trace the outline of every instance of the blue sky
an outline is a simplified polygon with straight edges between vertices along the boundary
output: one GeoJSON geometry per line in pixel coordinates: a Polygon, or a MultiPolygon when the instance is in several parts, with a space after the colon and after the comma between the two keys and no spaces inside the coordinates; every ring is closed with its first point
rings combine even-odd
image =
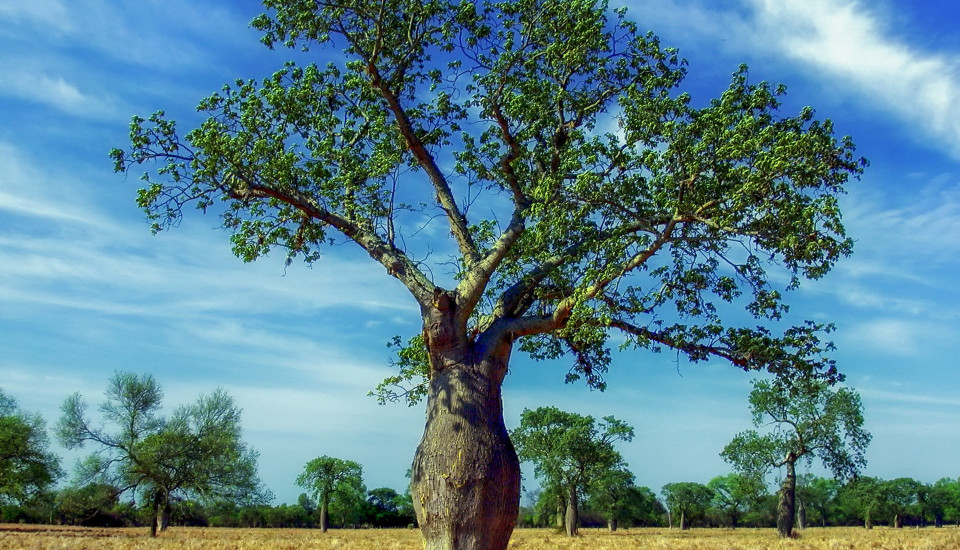
{"type": "MultiPolygon", "coordinates": [[[[35,0],[0,3],[0,386],[26,409],[42,413],[51,426],[66,395],[78,391],[95,404],[114,370],[153,373],[173,407],[222,385],[242,405],[248,442],[260,452],[261,476],[280,502],[293,502],[301,491],[292,482],[308,460],[324,454],[360,461],[368,487],[401,487],[424,423],[422,407],[379,406],[365,394],[391,372],[386,341],[395,334],[409,336],[420,330],[416,303],[381,268],[349,246],[332,247],[315,266],[285,265],[282,253],[246,265],[234,257],[215,217],[187,216],[180,228],[153,237],[134,201],[139,179],[113,174],[108,149],[126,146],[129,117],[164,109],[186,129],[197,122],[197,101],[237,78],[261,78],[277,70],[295,52],[266,50],[247,23],[262,10],[255,1],[165,0],[35,0]]],[[[722,92],[740,62],[749,63],[752,79],[786,83],[789,89],[785,112],[809,105],[835,122],[838,134],[850,134],[872,165],[841,202],[848,231],[856,240],[855,253],[822,280],[804,285],[788,297],[793,322],[807,318],[836,323],[837,363],[864,400],[868,428],[873,434],[866,473],[885,478],[908,476],[928,482],[960,475],[960,374],[955,361],[960,319],[960,88],[960,7],[954,1],[742,0],[623,0],[641,28],[653,30],[691,62],[686,88],[701,102],[722,92]]],[[[749,427],[747,375],[719,361],[691,366],[668,354],[627,353],[618,356],[603,393],[563,384],[567,363],[534,363],[516,354],[504,391],[506,421],[514,427],[523,408],[550,405],[597,416],[613,414],[636,427],[636,439],[621,449],[640,483],[656,490],[669,481],[705,481],[730,470],[717,454],[736,432],[749,427]]],[[[56,448],[69,468],[77,455],[56,448]]]]}

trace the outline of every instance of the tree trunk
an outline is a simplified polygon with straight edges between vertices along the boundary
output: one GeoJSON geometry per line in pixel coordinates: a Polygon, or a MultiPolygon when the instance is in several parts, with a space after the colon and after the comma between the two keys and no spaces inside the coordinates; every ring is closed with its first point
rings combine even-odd
{"type": "Polygon", "coordinates": [[[160,515],[160,531],[162,532],[166,531],[170,524],[170,506],[169,501],[165,500],[160,515]]]}
{"type": "Polygon", "coordinates": [[[689,527],[686,522],[685,511],[681,509],[681,513],[679,527],[681,531],[683,530],[687,530],[689,527]]]}
{"type": "Polygon", "coordinates": [[[412,470],[411,491],[418,521],[425,540],[425,550],[502,550],[506,548],[518,518],[520,485],[519,461],[503,421],[501,387],[510,354],[509,343],[501,343],[493,352],[486,346],[461,338],[450,337],[450,325],[441,321],[432,325],[424,321],[431,364],[425,431],[416,452],[412,470]]]}
{"type": "Polygon", "coordinates": [[[894,516],[893,523],[894,528],[900,529],[903,525],[901,516],[899,514],[895,514],[894,516]]]}
{"type": "Polygon", "coordinates": [[[576,487],[576,485],[571,483],[568,491],[568,495],[565,519],[565,531],[568,537],[574,537],[578,535],[579,515],[578,497],[576,487]]]}
{"type": "Polygon", "coordinates": [[[319,525],[321,533],[326,533],[329,528],[329,519],[328,515],[329,501],[329,495],[324,495],[321,499],[319,525]]]}
{"type": "Polygon", "coordinates": [[[785,464],[787,471],[785,478],[782,482],[779,494],[778,512],[777,525],[778,533],[781,538],[787,538],[791,537],[793,531],[795,512],[795,493],[796,479],[794,462],[789,460],[785,464]]]}
{"type": "Polygon", "coordinates": [[[806,527],[806,511],[802,499],[798,497],[796,498],[797,514],[797,526],[800,530],[804,530],[806,527]]]}
{"type": "Polygon", "coordinates": [[[616,516],[611,515],[611,516],[608,520],[608,528],[610,532],[616,532],[618,528],[618,520],[616,516]]]}

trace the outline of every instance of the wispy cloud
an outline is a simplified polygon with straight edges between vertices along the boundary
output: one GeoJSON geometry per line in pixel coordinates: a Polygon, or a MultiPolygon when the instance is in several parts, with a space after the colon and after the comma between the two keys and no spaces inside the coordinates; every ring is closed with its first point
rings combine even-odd
{"type": "Polygon", "coordinates": [[[960,156],[960,74],[960,54],[924,51],[895,38],[890,30],[891,23],[884,20],[865,3],[847,0],[749,0],[755,9],[758,29],[778,51],[853,89],[864,102],[893,113],[911,126],[922,128],[925,134],[934,136],[955,156],[960,156]]]}
{"type": "Polygon", "coordinates": [[[81,85],[71,81],[63,75],[53,75],[40,72],[21,72],[13,71],[9,69],[0,73],[0,95],[43,104],[74,116],[95,119],[106,119],[115,118],[119,111],[113,98],[101,96],[95,93],[81,90],[81,85]]]}
{"type": "MultiPolygon", "coordinates": [[[[640,23],[658,32],[682,36],[685,43],[708,45],[710,49],[733,53],[743,59],[787,60],[797,68],[815,76],[824,88],[829,87],[834,95],[846,98],[852,103],[892,114],[917,136],[933,139],[927,143],[960,158],[960,67],[960,52],[932,51],[908,43],[894,33],[896,23],[869,3],[853,0],[744,0],[738,7],[729,2],[708,2],[701,0],[635,0],[621,2],[640,23]]],[[[699,66],[696,70],[702,72],[711,68],[699,66]]]]}

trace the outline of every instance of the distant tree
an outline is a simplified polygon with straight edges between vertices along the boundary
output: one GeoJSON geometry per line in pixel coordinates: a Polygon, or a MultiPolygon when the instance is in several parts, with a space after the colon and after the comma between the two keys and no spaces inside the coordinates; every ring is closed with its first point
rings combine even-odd
{"type": "Polygon", "coordinates": [[[152,506],[151,537],[167,527],[172,501],[177,498],[222,499],[247,502],[259,502],[271,498],[259,481],[256,467],[257,453],[249,448],[242,439],[241,411],[221,388],[208,395],[201,395],[195,403],[177,408],[168,420],[159,416],[163,393],[153,376],[118,372],[112,377],[101,405],[102,422],[94,423],[86,414],[87,404],[79,393],[69,396],[62,406],[62,415],[57,426],[58,439],[68,448],[80,448],[90,442],[98,448],[81,466],[78,476],[82,480],[107,484],[137,495],[152,506]]]}
{"type": "Polygon", "coordinates": [[[340,459],[324,455],[314,459],[307,463],[303,471],[296,479],[297,485],[311,491],[314,497],[318,501],[320,513],[319,524],[321,531],[325,533],[329,528],[329,511],[331,502],[338,498],[342,501],[350,502],[350,508],[355,507],[355,497],[358,493],[362,502],[365,491],[362,480],[362,467],[354,461],[340,459]]]}
{"type": "Polygon", "coordinates": [[[922,492],[923,484],[911,478],[902,477],[881,482],[881,492],[887,504],[886,509],[892,516],[890,526],[897,528],[902,528],[904,519],[909,516],[920,516],[919,499],[922,492]]]}
{"type": "Polygon", "coordinates": [[[736,528],[740,519],[766,490],[762,479],[755,476],[734,473],[713,478],[706,485],[713,493],[712,504],[725,518],[731,528],[736,528]]]}
{"type": "Polygon", "coordinates": [[[367,494],[367,501],[370,511],[368,522],[377,527],[397,527],[409,525],[414,522],[412,503],[408,502],[408,496],[402,495],[391,488],[385,487],[369,490],[367,494]]]}
{"type": "Polygon", "coordinates": [[[0,388],[0,505],[7,504],[21,505],[32,499],[38,498],[52,487],[55,482],[62,474],[58,457],[49,451],[49,442],[44,421],[39,414],[31,414],[21,410],[16,400],[12,397],[7,395],[0,388]]]}
{"type": "Polygon", "coordinates": [[[786,471],[781,484],[777,525],[779,535],[784,538],[792,535],[795,518],[796,463],[801,460],[811,463],[815,456],[839,478],[848,478],[857,474],[865,464],[864,452],[872,437],[863,428],[862,406],[858,394],[849,388],[831,389],[825,381],[802,379],[795,382],[756,380],[749,398],[755,427],[770,426],[764,433],[750,430],[738,434],[721,452],[721,456],[741,472],[762,477],[771,469],[783,467],[786,471]]]}
{"type": "Polygon", "coordinates": [[[640,486],[633,486],[629,488],[626,502],[628,525],[646,527],[663,525],[663,521],[666,516],[667,511],[663,504],[657,497],[654,491],[648,487],[640,486]]]}
{"type": "Polygon", "coordinates": [[[307,493],[301,493],[298,497],[298,505],[302,507],[310,516],[314,515],[316,511],[316,501],[310,497],[307,493]]]}
{"type": "Polygon", "coordinates": [[[664,485],[661,490],[666,505],[671,516],[671,528],[674,520],[680,520],[678,525],[681,530],[688,529],[693,518],[702,516],[713,498],[713,491],[704,484],[693,482],[677,482],[664,485]]]}
{"type": "Polygon", "coordinates": [[[520,424],[511,434],[521,460],[533,462],[535,470],[535,475],[548,484],[562,489],[566,505],[565,529],[568,536],[577,535],[579,520],[579,502],[581,495],[589,489],[590,482],[603,476],[621,462],[621,455],[613,448],[616,441],[631,441],[634,433],[631,427],[611,416],[604,417],[598,425],[593,418],[563,411],[553,407],[542,407],[535,410],[525,409],[521,414],[520,424]]]}
{"type": "Polygon", "coordinates": [[[797,500],[808,512],[812,510],[815,514],[815,518],[822,527],[826,527],[830,518],[831,509],[835,507],[835,500],[841,484],[835,479],[819,477],[811,474],[804,474],[797,477],[796,496],[797,500]]]}
{"type": "Polygon", "coordinates": [[[614,532],[618,529],[620,520],[625,518],[630,514],[631,498],[635,494],[631,491],[634,487],[634,474],[627,469],[626,464],[618,464],[602,472],[590,481],[588,492],[590,496],[590,506],[602,511],[606,517],[609,531],[614,532]]]}
{"type": "Polygon", "coordinates": [[[960,481],[952,478],[941,478],[936,482],[923,488],[920,501],[926,518],[931,519],[936,527],[941,527],[947,518],[954,518],[960,523],[960,490],[960,481]]]}
{"type": "Polygon", "coordinates": [[[267,11],[252,22],[266,45],[321,50],[319,65],[287,65],[261,82],[243,79],[202,101],[199,107],[209,118],[183,137],[162,112],[132,121],[130,150],[111,152],[117,171],[129,171],[143,162],[155,167],[138,198],[157,230],[174,225],[192,205],[221,213],[236,255],[250,262],[276,248],[315,262],[326,244],[349,239],[407,288],[419,307],[428,359],[427,419],[412,478],[414,500],[428,547],[506,548],[517,518],[521,473],[502,418],[501,388],[515,346],[538,359],[574,357],[571,375],[599,388],[611,359],[609,342],[616,331],[624,332],[627,344],[653,350],[674,349],[695,361],[720,356],[745,369],[794,370],[796,354],[804,357],[804,375],[836,375],[815,343],[823,327],[813,323],[789,328],[777,337],[769,329],[734,326],[713,303],[738,301],[756,318],[780,318],[785,308],[766,266],[785,267],[791,289],[803,278],[819,278],[851,250],[837,203],[847,180],[864,170],[850,138],[836,139],[831,121],[818,121],[809,107],[792,116],[781,111],[782,86],[750,82],[744,66],[717,100],[696,102],[678,90],[686,72],[682,58],[605,1],[319,1],[265,0],[267,11]]]}
{"type": "Polygon", "coordinates": [[[859,476],[842,486],[837,495],[837,501],[841,511],[846,517],[860,521],[866,529],[872,529],[876,519],[885,515],[887,504],[883,489],[883,479],[867,476],[859,476]]]}

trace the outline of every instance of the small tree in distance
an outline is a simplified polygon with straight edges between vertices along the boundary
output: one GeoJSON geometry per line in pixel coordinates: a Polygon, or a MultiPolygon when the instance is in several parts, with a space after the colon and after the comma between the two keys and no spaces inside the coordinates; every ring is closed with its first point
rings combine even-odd
{"type": "Polygon", "coordinates": [[[329,511],[332,500],[339,494],[348,497],[355,494],[363,495],[367,492],[363,486],[361,465],[353,461],[340,459],[324,455],[314,459],[307,463],[303,471],[296,479],[297,485],[311,491],[318,502],[320,515],[319,522],[321,532],[326,533],[329,528],[329,511]]]}
{"type": "Polygon", "coordinates": [[[734,473],[716,477],[710,480],[707,485],[713,493],[713,505],[728,519],[730,528],[736,528],[741,517],[751,506],[757,502],[764,493],[766,489],[762,480],[757,476],[734,473]]]}
{"type": "Polygon", "coordinates": [[[568,536],[575,536],[578,531],[580,498],[594,481],[610,475],[611,470],[623,469],[621,456],[612,445],[618,441],[631,441],[634,435],[633,428],[611,416],[604,417],[598,425],[591,416],[585,416],[560,410],[554,407],[541,407],[535,410],[525,409],[521,415],[520,425],[511,434],[521,459],[534,464],[536,474],[549,487],[559,489],[559,494],[564,497],[566,506],[565,529],[568,536]]]}
{"type": "Polygon", "coordinates": [[[670,522],[671,528],[676,520],[681,531],[689,528],[691,519],[704,513],[713,497],[713,491],[705,485],[695,482],[675,482],[664,485],[661,490],[670,516],[670,522]]]}
{"type": "Polygon", "coordinates": [[[50,452],[45,423],[40,415],[28,413],[22,410],[15,399],[7,395],[0,388],[0,504],[16,503],[21,504],[39,497],[48,491],[62,474],[59,457],[50,452]]]}
{"type": "Polygon", "coordinates": [[[159,415],[163,393],[153,376],[118,372],[111,378],[101,406],[102,422],[95,423],[87,416],[87,404],[78,392],[65,400],[56,430],[58,439],[66,448],[80,448],[89,443],[98,448],[81,466],[77,477],[86,482],[98,482],[138,496],[152,506],[151,537],[165,529],[169,521],[171,502],[178,497],[194,497],[208,501],[220,499],[233,502],[256,503],[268,501],[273,497],[260,483],[257,474],[257,453],[248,447],[242,439],[241,410],[227,393],[219,389],[208,395],[201,395],[195,403],[177,408],[168,420],[159,415]]]}
{"type": "Polygon", "coordinates": [[[792,535],[796,511],[796,465],[801,459],[809,463],[816,457],[840,479],[854,477],[866,464],[864,453],[872,437],[863,428],[862,406],[858,393],[848,388],[831,389],[825,381],[802,380],[791,383],[780,381],[755,380],[749,399],[755,427],[769,426],[768,430],[761,432],[750,430],[737,434],[720,455],[742,473],[762,477],[773,468],[786,468],[779,493],[777,526],[779,536],[786,538],[792,535]]]}

